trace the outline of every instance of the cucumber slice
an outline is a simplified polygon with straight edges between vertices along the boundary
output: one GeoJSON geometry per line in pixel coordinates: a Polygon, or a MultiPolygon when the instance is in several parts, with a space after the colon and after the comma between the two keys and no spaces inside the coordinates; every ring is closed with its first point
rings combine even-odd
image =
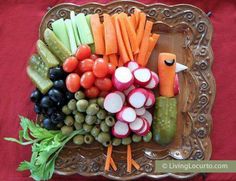
{"type": "Polygon", "coordinates": [[[72,52],[72,54],[76,54],[75,53],[77,49],[77,48],[76,44],[73,30],[71,21],[70,19],[66,19],[65,22],[66,28],[68,33],[70,44],[70,48],[72,52]]]}
{"type": "Polygon", "coordinates": [[[73,30],[76,43],[77,47],[82,44],[81,43],[81,42],[79,38],[79,34],[76,23],[75,13],[76,12],[72,11],[70,13],[71,23],[72,21],[72,26],[73,30]]]}
{"type": "Polygon", "coordinates": [[[95,44],[94,43],[90,45],[89,45],[91,49],[91,52],[94,53],[95,53],[95,44]]]}
{"type": "Polygon", "coordinates": [[[46,78],[48,78],[48,75],[49,69],[43,61],[41,57],[37,54],[33,54],[30,58],[29,61],[29,65],[43,77],[46,78]]]}
{"type": "Polygon", "coordinates": [[[65,23],[62,17],[61,19],[59,19],[53,22],[52,25],[53,30],[56,35],[66,47],[70,50],[70,46],[68,34],[66,28],[65,23]]]}
{"type": "Polygon", "coordinates": [[[80,39],[82,44],[90,44],[94,43],[92,34],[91,32],[85,16],[83,13],[79,13],[76,17],[76,22],[79,33],[80,39]]]}
{"type": "Polygon", "coordinates": [[[62,43],[56,36],[54,33],[54,32],[47,28],[44,33],[44,39],[47,44],[49,48],[53,53],[53,54],[61,60],[61,62],[64,62],[70,55],[71,57],[71,53],[62,43]]]}
{"type": "Polygon", "coordinates": [[[59,63],[57,59],[50,51],[44,43],[43,41],[39,40],[37,42],[37,50],[40,56],[44,62],[47,66],[49,68],[54,67],[58,65],[59,65],[59,63]]]}
{"type": "Polygon", "coordinates": [[[38,72],[33,69],[33,67],[29,66],[27,68],[27,73],[29,77],[36,86],[40,91],[40,92],[44,94],[47,93],[48,90],[53,86],[53,82],[50,79],[42,77],[38,72]]]}

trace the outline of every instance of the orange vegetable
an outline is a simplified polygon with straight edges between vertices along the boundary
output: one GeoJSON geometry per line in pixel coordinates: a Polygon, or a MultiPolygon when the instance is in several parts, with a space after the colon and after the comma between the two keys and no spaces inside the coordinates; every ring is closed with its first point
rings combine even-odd
{"type": "Polygon", "coordinates": [[[118,67],[120,67],[124,65],[124,59],[123,61],[122,56],[120,56],[118,62],[118,67]]]}
{"type": "Polygon", "coordinates": [[[125,45],[123,41],[121,30],[118,18],[118,16],[114,16],[115,25],[116,33],[118,43],[120,58],[121,56],[124,61],[129,61],[129,58],[126,50],[125,45]]]}
{"type": "Polygon", "coordinates": [[[111,158],[111,165],[114,171],[118,170],[117,169],[117,167],[112,157],[111,158]]]}
{"type": "Polygon", "coordinates": [[[109,63],[109,56],[107,55],[103,55],[103,58],[106,63],[109,63]]]}
{"type": "Polygon", "coordinates": [[[129,15],[130,22],[131,21],[133,26],[136,32],[136,26],[137,22],[136,21],[134,13],[133,15],[132,13],[130,17],[129,15]]]}
{"type": "Polygon", "coordinates": [[[113,64],[116,68],[118,65],[118,61],[117,54],[111,54],[110,56],[109,54],[109,59],[111,64],[113,64]]]}
{"type": "Polygon", "coordinates": [[[158,73],[160,82],[159,83],[159,92],[161,96],[169,97],[173,97],[174,95],[174,88],[173,90],[175,78],[176,60],[176,56],[175,54],[167,53],[160,53],[158,59],[158,73]]]}
{"type": "Polygon", "coordinates": [[[126,30],[128,34],[129,40],[131,47],[133,53],[136,54],[139,52],[139,47],[137,41],[137,36],[135,30],[135,29],[132,22],[131,23],[131,19],[126,16],[125,18],[124,16],[124,20],[126,25],[126,30]]]}
{"type": "Polygon", "coordinates": [[[141,10],[136,8],[134,10],[134,14],[136,22],[135,29],[137,30],[140,20],[140,16],[141,10]]]}
{"type": "Polygon", "coordinates": [[[134,160],[132,158],[131,162],[134,167],[138,170],[140,169],[140,165],[134,160]]]}
{"type": "Polygon", "coordinates": [[[104,170],[107,171],[109,171],[111,159],[112,149],[112,145],[109,145],[107,149],[107,155],[106,159],[105,166],[104,170]]]}
{"type": "Polygon", "coordinates": [[[131,172],[132,162],[131,164],[132,158],[131,146],[129,144],[127,147],[127,172],[131,173],[129,172],[131,172]]]}
{"type": "Polygon", "coordinates": [[[158,40],[160,36],[159,34],[154,34],[150,37],[149,38],[149,43],[147,52],[145,58],[144,65],[145,67],[148,62],[150,56],[158,40]]]}
{"type": "Polygon", "coordinates": [[[143,37],[145,25],[146,19],[146,14],[144,13],[140,13],[139,20],[140,18],[139,23],[137,30],[137,41],[139,48],[143,37]]]}
{"type": "Polygon", "coordinates": [[[104,27],[104,31],[105,47],[105,54],[108,55],[113,54],[118,52],[117,42],[116,31],[114,26],[113,25],[112,21],[111,16],[107,14],[103,14],[104,21],[103,23],[104,27]]]}
{"type": "Polygon", "coordinates": [[[103,25],[100,21],[99,16],[98,14],[95,14],[91,15],[91,17],[90,22],[93,35],[95,46],[95,53],[98,54],[104,54],[105,52],[104,36],[103,29],[103,25]]]}
{"type": "Polygon", "coordinates": [[[145,66],[145,58],[148,50],[149,44],[149,39],[151,32],[153,24],[153,22],[149,21],[146,22],[146,23],[144,32],[141,44],[140,49],[138,56],[137,61],[141,66],[145,66]]]}

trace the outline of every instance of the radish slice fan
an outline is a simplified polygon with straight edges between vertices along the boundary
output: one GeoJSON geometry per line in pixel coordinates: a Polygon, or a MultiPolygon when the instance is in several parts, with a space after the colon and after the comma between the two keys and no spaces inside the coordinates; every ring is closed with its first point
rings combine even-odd
{"type": "Polygon", "coordinates": [[[128,101],[132,107],[136,108],[140,108],[143,107],[147,99],[147,91],[145,89],[141,88],[138,88],[133,90],[129,93],[128,97],[128,101]]]}
{"type": "Polygon", "coordinates": [[[128,124],[120,121],[117,121],[113,127],[112,129],[112,133],[115,137],[120,138],[124,138],[128,136],[130,132],[130,130],[128,124]]]}
{"type": "Polygon", "coordinates": [[[144,122],[142,118],[137,117],[134,122],[133,122],[129,124],[130,128],[133,132],[138,132],[142,130],[144,126],[144,122]]]}
{"type": "Polygon", "coordinates": [[[153,118],[152,119],[152,114],[148,111],[146,110],[145,112],[141,117],[146,119],[149,124],[150,128],[151,127],[153,118]]]}
{"type": "Polygon", "coordinates": [[[135,83],[142,86],[146,86],[148,84],[152,77],[151,72],[149,69],[145,68],[139,68],[135,70],[134,69],[133,76],[134,74],[135,83]]]}
{"type": "Polygon", "coordinates": [[[116,89],[121,91],[126,89],[130,87],[133,84],[134,78],[130,70],[126,67],[120,67],[116,69],[114,74],[112,78],[113,84],[114,85],[116,89]]]}
{"type": "Polygon", "coordinates": [[[120,95],[116,93],[112,93],[108,94],[105,98],[104,102],[104,106],[105,110],[106,110],[111,113],[116,113],[120,111],[123,105],[123,103],[122,99],[120,95]]]}
{"type": "Polygon", "coordinates": [[[136,113],[134,109],[130,107],[124,107],[118,114],[117,112],[117,116],[116,116],[118,120],[128,123],[129,123],[133,122],[136,118],[136,113]]]}

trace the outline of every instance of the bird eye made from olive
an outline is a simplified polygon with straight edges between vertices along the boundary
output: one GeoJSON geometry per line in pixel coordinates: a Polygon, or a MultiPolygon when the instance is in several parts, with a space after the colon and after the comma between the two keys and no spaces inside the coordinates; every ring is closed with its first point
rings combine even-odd
{"type": "Polygon", "coordinates": [[[169,59],[165,60],[164,61],[167,66],[171,66],[174,65],[175,61],[175,59],[173,59],[167,60],[169,59]]]}

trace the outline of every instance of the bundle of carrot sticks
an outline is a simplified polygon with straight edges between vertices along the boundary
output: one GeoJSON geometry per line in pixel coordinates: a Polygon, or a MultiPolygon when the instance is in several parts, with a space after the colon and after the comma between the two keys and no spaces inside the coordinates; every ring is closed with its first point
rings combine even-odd
{"type": "Polygon", "coordinates": [[[103,23],[100,19],[99,14],[92,14],[90,22],[95,44],[95,53],[103,56],[104,59],[114,65],[115,67],[120,66],[130,61],[137,61],[137,63],[144,67],[148,62],[148,60],[159,38],[159,35],[155,33],[151,33],[153,22],[148,20],[145,13],[138,9],[134,9],[134,13],[129,16],[126,13],[114,14],[113,15],[103,14],[103,23]]]}

